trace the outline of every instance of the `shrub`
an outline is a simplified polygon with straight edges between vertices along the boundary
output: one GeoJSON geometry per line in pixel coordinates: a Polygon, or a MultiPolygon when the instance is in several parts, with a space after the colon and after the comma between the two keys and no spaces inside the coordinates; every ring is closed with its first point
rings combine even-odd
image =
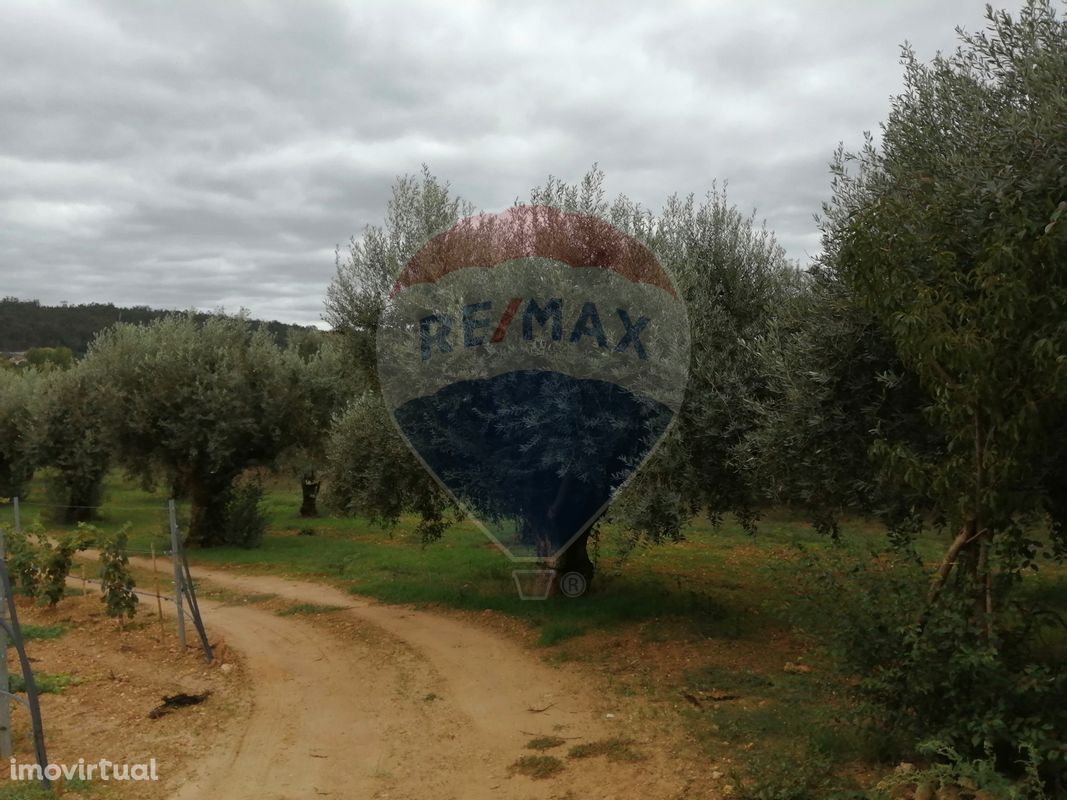
{"type": "Polygon", "coordinates": [[[919,751],[938,759],[927,768],[914,770],[898,770],[880,782],[877,788],[891,797],[895,797],[914,789],[917,797],[934,789],[937,797],[974,797],[991,800],[1048,800],[1049,796],[1045,790],[1033,754],[1021,765],[1023,772],[1021,777],[1010,779],[1002,774],[993,760],[988,758],[966,759],[948,745],[933,740],[920,745],[919,751]]]}
{"type": "Polygon", "coordinates": [[[48,600],[49,606],[55,606],[64,595],[66,588],[66,581],[72,567],[74,555],[77,551],[86,549],[96,538],[96,531],[90,527],[80,524],[77,531],[66,534],[53,543],[42,532],[37,535],[37,546],[40,583],[38,587],[37,596],[48,600]]]}
{"type": "Polygon", "coordinates": [[[223,541],[228,544],[251,549],[260,545],[267,528],[268,518],[261,505],[264,494],[261,484],[256,481],[238,482],[229,490],[224,509],[224,525],[222,535],[223,541]]]}
{"type": "Polygon", "coordinates": [[[1036,630],[1044,616],[1021,603],[1003,604],[991,636],[974,614],[974,590],[963,578],[945,589],[935,605],[924,609],[926,583],[915,566],[900,558],[883,556],[870,561],[844,559],[829,567],[822,561],[819,580],[826,602],[815,601],[827,625],[841,667],[860,678],[856,686],[866,724],[907,744],[909,755],[930,757],[944,763],[949,752],[960,765],[981,765],[1010,781],[1028,779],[1042,784],[1051,795],[1067,790],[1067,675],[1038,650],[1036,630]]]}
{"type": "Polygon", "coordinates": [[[50,606],[55,606],[65,593],[66,583],[76,551],[85,549],[93,540],[92,529],[80,526],[77,531],[66,534],[53,543],[39,523],[34,523],[27,532],[6,531],[5,535],[6,555],[14,589],[27,596],[47,599],[50,606]]]}
{"type": "Polygon", "coordinates": [[[39,559],[37,551],[26,532],[12,530],[4,531],[6,558],[11,579],[13,590],[31,597],[36,597],[40,580],[39,559]]]}
{"type": "Polygon", "coordinates": [[[139,598],[134,590],[135,583],[130,570],[127,547],[129,525],[127,524],[114,536],[103,541],[100,548],[102,597],[108,616],[122,620],[125,616],[132,620],[136,613],[139,598]]]}

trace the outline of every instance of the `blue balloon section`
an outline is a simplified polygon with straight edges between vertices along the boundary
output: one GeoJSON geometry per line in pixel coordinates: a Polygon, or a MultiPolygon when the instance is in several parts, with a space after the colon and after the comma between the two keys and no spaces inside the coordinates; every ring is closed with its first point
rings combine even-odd
{"type": "Polygon", "coordinates": [[[667,406],[610,382],[594,379],[580,379],[552,371],[520,370],[492,377],[454,382],[432,394],[409,400],[393,412],[401,431],[428,467],[513,555],[546,556],[556,553],[592,524],[669,426],[674,413],[667,406]]]}

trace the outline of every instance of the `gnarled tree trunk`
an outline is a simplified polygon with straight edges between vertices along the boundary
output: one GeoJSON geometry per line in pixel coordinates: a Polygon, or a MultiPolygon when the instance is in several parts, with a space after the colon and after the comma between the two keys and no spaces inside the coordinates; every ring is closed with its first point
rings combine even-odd
{"type": "Polygon", "coordinates": [[[209,483],[197,477],[189,478],[188,490],[191,507],[189,527],[186,543],[192,546],[209,547],[223,542],[223,528],[229,483],[209,483]]]}
{"type": "Polygon", "coordinates": [[[321,482],[314,471],[309,471],[304,473],[301,480],[302,496],[302,503],[299,512],[301,517],[318,517],[317,503],[317,499],[321,486],[321,482]]]}
{"type": "Polygon", "coordinates": [[[556,558],[553,565],[556,573],[551,592],[552,596],[563,595],[569,597],[577,597],[586,593],[591,585],[595,572],[595,566],[588,553],[588,544],[592,531],[590,527],[556,558]],[[580,576],[581,580],[574,576],[580,576]]]}

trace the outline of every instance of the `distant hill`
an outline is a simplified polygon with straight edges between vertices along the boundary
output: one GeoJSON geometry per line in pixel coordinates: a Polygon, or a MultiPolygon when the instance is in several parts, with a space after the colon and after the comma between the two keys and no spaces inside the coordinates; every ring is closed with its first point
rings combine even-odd
{"type": "MultiPolygon", "coordinates": [[[[144,306],[120,307],[109,304],[97,304],[50,306],[42,305],[37,301],[7,297],[0,300],[0,352],[21,352],[40,347],[67,347],[77,355],[83,355],[97,333],[119,322],[142,324],[166,316],[184,312],[154,309],[144,306]]],[[[292,331],[307,330],[301,326],[285,324],[275,321],[255,321],[274,335],[283,345],[292,331]]]]}

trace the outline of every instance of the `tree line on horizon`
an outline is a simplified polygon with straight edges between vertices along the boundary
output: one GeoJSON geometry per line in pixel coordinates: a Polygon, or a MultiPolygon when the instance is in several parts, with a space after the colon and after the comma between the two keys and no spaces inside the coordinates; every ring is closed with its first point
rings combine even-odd
{"type": "MultiPolygon", "coordinates": [[[[117,306],[111,303],[45,305],[36,300],[26,300],[9,296],[0,299],[0,353],[19,353],[42,348],[67,348],[74,356],[83,357],[92,341],[99,332],[119,323],[145,324],[160,318],[186,312],[153,308],[146,306],[117,306]]],[[[305,330],[304,326],[293,325],[274,321],[257,322],[283,343],[291,331],[305,330]]],[[[198,319],[205,320],[209,315],[197,312],[198,319]]]]}

